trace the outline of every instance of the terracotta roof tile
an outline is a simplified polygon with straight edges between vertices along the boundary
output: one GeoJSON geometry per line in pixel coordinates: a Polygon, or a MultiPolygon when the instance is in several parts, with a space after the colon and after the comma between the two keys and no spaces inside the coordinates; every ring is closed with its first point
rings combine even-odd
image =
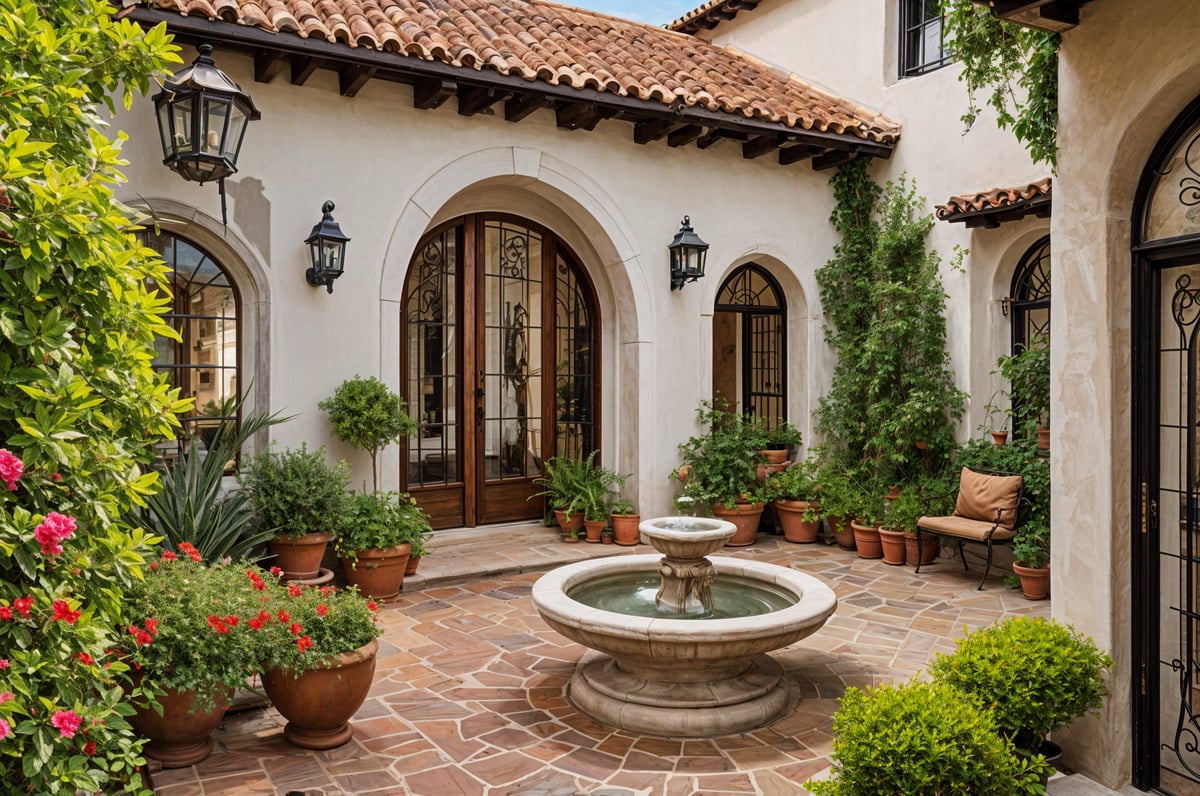
{"type": "Polygon", "coordinates": [[[944,204],[935,206],[937,219],[953,221],[960,220],[963,216],[982,214],[994,211],[1019,211],[1026,208],[1031,212],[1036,208],[1048,204],[1052,194],[1052,179],[1048,177],[1023,186],[1004,188],[995,188],[982,192],[953,196],[944,204]]]}
{"type": "Polygon", "coordinates": [[[676,103],[812,131],[849,135],[870,142],[889,144],[899,139],[898,123],[737,52],[676,32],[542,0],[315,0],[142,0],[152,8],[369,49],[379,50],[476,71],[490,70],[500,74],[582,90],[587,88],[664,105],[676,103]]]}
{"type": "Polygon", "coordinates": [[[696,33],[700,28],[713,29],[723,20],[730,19],[736,16],[739,11],[754,9],[760,0],[708,0],[664,27],[668,29],[688,33],[696,33]]]}

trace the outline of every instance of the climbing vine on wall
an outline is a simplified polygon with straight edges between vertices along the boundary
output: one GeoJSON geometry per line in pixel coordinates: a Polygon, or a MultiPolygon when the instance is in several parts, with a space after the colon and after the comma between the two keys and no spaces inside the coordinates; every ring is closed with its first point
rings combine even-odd
{"type": "Polygon", "coordinates": [[[1035,161],[1055,166],[1057,153],[1058,79],[1057,75],[1059,34],[1026,28],[993,18],[986,6],[978,5],[969,0],[942,0],[946,40],[955,57],[964,67],[959,79],[966,84],[968,95],[968,108],[962,119],[969,127],[977,118],[985,105],[995,110],[1000,128],[1011,129],[1035,161]],[[986,93],[982,106],[977,98],[986,93]]]}

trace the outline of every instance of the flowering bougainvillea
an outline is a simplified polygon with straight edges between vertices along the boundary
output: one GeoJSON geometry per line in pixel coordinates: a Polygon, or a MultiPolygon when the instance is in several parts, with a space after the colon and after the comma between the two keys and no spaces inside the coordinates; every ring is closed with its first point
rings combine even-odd
{"type": "Polygon", "coordinates": [[[0,35],[0,301],[0,494],[0,653],[9,665],[0,669],[0,691],[14,695],[0,704],[0,786],[4,792],[47,794],[142,793],[140,742],[124,718],[130,711],[121,686],[127,665],[108,653],[124,625],[120,593],[140,575],[147,549],[145,536],[122,519],[155,487],[157,475],[149,469],[157,442],[174,436],[175,412],[188,408],[152,366],[154,337],[175,335],[161,317],[169,302],[161,259],[137,242],[111,191],[119,181],[119,146],[103,128],[103,108],[149,89],[151,74],[164,74],[177,56],[163,29],[146,32],[130,21],[114,19],[115,5],[99,0],[0,0],[0,28],[20,35],[0,35]]]}

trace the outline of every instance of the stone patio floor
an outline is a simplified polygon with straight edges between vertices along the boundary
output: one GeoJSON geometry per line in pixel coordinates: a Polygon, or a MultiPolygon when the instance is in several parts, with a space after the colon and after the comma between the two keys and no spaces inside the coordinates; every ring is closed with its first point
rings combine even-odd
{"type": "Polygon", "coordinates": [[[922,671],[935,652],[949,651],[966,628],[979,628],[1009,615],[1049,615],[1049,601],[1027,602],[995,573],[983,591],[976,591],[979,573],[963,571],[957,559],[944,558],[917,576],[911,568],[888,566],[824,544],[796,545],[763,533],[754,546],[722,552],[792,567],[827,580],[839,596],[839,609],[820,632],[775,654],[793,679],[796,710],[768,728],[736,736],[697,741],[643,736],[599,725],[573,709],[563,692],[574,665],[585,651],[547,628],[531,605],[530,590],[541,571],[568,561],[605,555],[652,552],[652,548],[562,543],[553,531],[536,525],[440,533],[418,576],[407,578],[401,598],[381,610],[382,635],[373,690],[353,721],[354,738],[342,748],[321,752],[301,750],[284,741],[281,717],[270,707],[231,712],[218,732],[213,755],[195,767],[150,772],[160,796],[228,794],[330,795],[335,794],[410,794],[414,796],[566,796],[579,793],[609,796],[689,796],[693,794],[804,794],[800,783],[829,767],[832,717],[844,688],[904,680],[922,671]]]}

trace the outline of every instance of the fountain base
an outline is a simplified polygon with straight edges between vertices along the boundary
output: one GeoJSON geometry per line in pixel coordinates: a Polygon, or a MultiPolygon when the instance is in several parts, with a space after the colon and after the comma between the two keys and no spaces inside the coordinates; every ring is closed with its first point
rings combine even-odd
{"type": "MultiPolygon", "coordinates": [[[[581,660],[568,686],[568,699],[579,710],[599,722],[639,734],[695,738],[735,734],[767,725],[784,716],[791,705],[790,692],[782,667],[768,655],[760,655],[745,663],[741,672],[687,682],[643,676],[624,671],[613,658],[592,651],[581,660]]],[[[670,671],[660,674],[670,678],[670,671]]]]}

